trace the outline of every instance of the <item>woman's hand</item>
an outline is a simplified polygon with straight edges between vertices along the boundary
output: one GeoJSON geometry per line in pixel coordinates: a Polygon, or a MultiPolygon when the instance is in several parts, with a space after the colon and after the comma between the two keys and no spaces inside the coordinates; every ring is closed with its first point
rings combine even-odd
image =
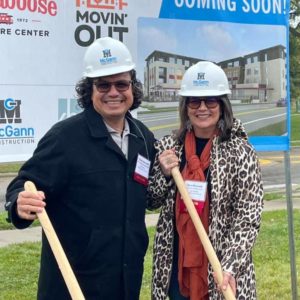
{"type": "Polygon", "coordinates": [[[169,176],[171,176],[171,171],[174,167],[178,166],[179,161],[177,156],[175,154],[174,148],[170,150],[166,150],[162,153],[159,156],[159,160],[161,169],[164,175],[168,177],[169,176]]]}
{"type": "Polygon", "coordinates": [[[213,276],[217,286],[218,290],[221,291],[223,290],[224,291],[227,289],[228,285],[230,286],[232,290],[234,295],[236,296],[236,282],[235,278],[230,274],[232,273],[227,272],[223,272],[223,281],[221,285],[219,284],[218,283],[217,278],[214,272],[213,275],[213,276]]]}
{"type": "Polygon", "coordinates": [[[40,191],[37,193],[23,191],[19,193],[17,201],[17,206],[16,208],[18,216],[23,219],[30,220],[35,220],[37,217],[36,213],[42,212],[42,211],[46,204],[43,200],[45,199],[45,197],[44,193],[40,191]]]}

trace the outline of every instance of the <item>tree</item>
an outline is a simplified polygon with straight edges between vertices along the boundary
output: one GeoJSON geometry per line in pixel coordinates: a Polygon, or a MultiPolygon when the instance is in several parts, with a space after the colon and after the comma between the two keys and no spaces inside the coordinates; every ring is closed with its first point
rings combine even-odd
{"type": "Polygon", "coordinates": [[[299,38],[300,36],[300,1],[292,0],[290,4],[290,34],[299,38]]]}
{"type": "Polygon", "coordinates": [[[291,100],[300,100],[300,1],[295,0],[291,0],[290,7],[290,21],[289,32],[290,38],[289,42],[290,58],[290,84],[291,100]]]}

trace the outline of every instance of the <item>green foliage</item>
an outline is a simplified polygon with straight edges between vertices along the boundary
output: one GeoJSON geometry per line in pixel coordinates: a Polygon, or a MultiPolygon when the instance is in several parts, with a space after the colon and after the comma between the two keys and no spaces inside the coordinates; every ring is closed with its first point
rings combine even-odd
{"type": "MultiPolygon", "coordinates": [[[[287,215],[285,210],[280,211],[266,212],[263,213],[261,230],[254,249],[253,254],[256,269],[258,293],[258,299],[279,300],[287,300],[291,299],[291,289],[288,234],[287,215]]],[[[0,276],[1,280],[0,291],[0,300],[29,300],[36,299],[37,281],[39,266],[40,243],[24,243],[22,244],[0,248],[0,276]]],[[[149,245],[145,259],[143,283],[141,293],[141,300],[150,300],[153,240],[155,228],[148,228],[150,240],[149,245]]],[[[300,210],[294,210],[295,245],[297,254],[298,286],[300,286],[300,240],[297,238],[300,234],[300,210]]]]}
{"type": "Polygon", "coordinates": [[[295,22],[300,15],[300,3],[296,0],[292,0],[290,4],[291,8],[290,21],[291,19],[290,26],[290,38],[289,42],[290,60],[290,80],[291,100],[300,100],[300,91],[299,87],[300,83],[300,23],[295,22]]]}

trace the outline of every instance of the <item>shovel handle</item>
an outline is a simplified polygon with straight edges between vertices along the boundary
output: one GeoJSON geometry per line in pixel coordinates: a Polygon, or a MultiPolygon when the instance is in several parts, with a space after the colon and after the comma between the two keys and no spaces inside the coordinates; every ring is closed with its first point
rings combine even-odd
{"type": "MultiPolygon", "coordinates": [[[[221,284],[223,280],[223,272],[220,263],[216,254],[208,237],[204,227],[195,208],[195,207],[186,187],[185,183],[178,168],[179,167],[174,167],[171,171],[172,175],[186,207],[194,225],[198,235],[201,241],[209,261],[216,276],[218,283],[221,284]]],[[[229,284],[226,290],[221,290],[226,300],[236,300],[235,296],[229,284]]]]}
{"type": "MultiPolygon", "coordinates": [[[[72,299],[73,300],[83,300],[85,299],[75,276],[67,258],[58,238],[50,220],[47,213],[44,208],[43,211],[36,214],[40,222],[54,255],[62,274],[72,299]]],[[[30,192],[37,193],[37,190],[33,182],[27,180],[24,185],[25,190],[30,192]]]]}

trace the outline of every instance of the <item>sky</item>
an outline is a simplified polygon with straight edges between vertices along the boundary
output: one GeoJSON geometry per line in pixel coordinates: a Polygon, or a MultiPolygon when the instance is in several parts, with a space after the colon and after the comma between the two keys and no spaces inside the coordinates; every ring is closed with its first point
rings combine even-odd
{"type": "Polygon", "coordinates": [[[143,72],[145,65],[145,58],[155,50],[178,54],[201,59],[205,59],[217,62],[241,56],[280,44],[286,46],[286,27],[282,26],[269,25],[243,24],[223,22],[194,21],[167,19],[145,18],[140,18],[138,22],[138,47],[137,51],[138,57],[137,68],[138,76],[143,82],[143,72]]]}

